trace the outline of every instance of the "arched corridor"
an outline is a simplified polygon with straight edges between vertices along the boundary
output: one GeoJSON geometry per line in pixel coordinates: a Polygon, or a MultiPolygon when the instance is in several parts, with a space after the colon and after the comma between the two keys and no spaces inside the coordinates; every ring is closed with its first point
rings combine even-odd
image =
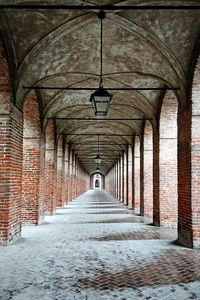
{"type": "Polygon", "coordinates": [[[163,299],[194,299],[200,299],[200,274],[199,270],[200,256],[198,252],[178,246],[174,243],[176,236],[174,229],[168,229],[152,226],[149,219],[136,215],[125,207],[114,197],[102,190],[90,190],[67,205],[63,209],[59,209],[55,215],[47,217],[45,223],[39,227],[31,226],[25,227],[22,232],[22,239],[9,247],[0,249],[0,299],[18,299],[22,300],[29,299],[33,300],[44,299],[52,300],[57,299],[86,299],[90,300],[97,299],[163,299]]]}
{"type": "Polygon", "coordinates": [[[0,0],[0,300],[22,300],[109,299],[128,300],[139,299],[200,299],[200,271],[197,267],[200,261],[200,42],[200,0],[157,0],[153,1],[135,0],[73,0],[0,0]]]}

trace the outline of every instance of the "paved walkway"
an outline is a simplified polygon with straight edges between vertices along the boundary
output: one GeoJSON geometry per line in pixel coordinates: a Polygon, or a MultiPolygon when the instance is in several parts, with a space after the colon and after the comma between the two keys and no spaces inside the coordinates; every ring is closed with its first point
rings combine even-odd
{"type": "Polygon", "coordinates": [[[200,299],[200,252],[177,246],[172,242],[176,239],[175,231],[154,227],[141,217],[133,214],[133,212],[123,207],[118,201],[108,194],[100,191],[89,191],[58,212],[53,217],[46,217],[46,222],[39,227],[28,226],[23,229],[22,238],[10,246],[0,248],[0,300],[70,300],[74,299],[89,300],[111,299],[124,300],[148,299],[171,300],[200,299]]]}

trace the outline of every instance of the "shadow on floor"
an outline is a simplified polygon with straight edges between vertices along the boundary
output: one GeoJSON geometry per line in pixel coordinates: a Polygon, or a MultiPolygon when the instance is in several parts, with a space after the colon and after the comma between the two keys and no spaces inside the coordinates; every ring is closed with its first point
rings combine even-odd
{"type": "Polygon", "coordinates": [[[129,217],[131,218],[112,219],[108,220],[91,221],[87,222],[88,221],[84,222],[77,222],[77,224],[99,224],[106,223],[104,224],[109,223],[144,223],[144,220],[143,219],[133,218],[129,217]]]}
{"type": "Polygon", "coordinates": [[[106,211],[101,212],[103,211],[92,212],[90,213],[90,212],[86,214],[101,214],[101,215],[106,214],[133,214],[133,212],[132,211],[124,210],[117,210],[115,211],[110,211],[106,212],[106,211]]]}
{"type": "MultiPolygon", "coordinates": [[[[83,288],[114,289],[119,288],[137,288],[146,286],[163,285],[170,285],[187,283],[196,281],[200,281],[200,271],[199,267],[200,263],[200,258],[198,254],[189,250],[185,250],[181,249],[181,251],[173,249],[163,251],[162,255],[158,255],[153,262],[142,266],[142,267],[137,265],[133,267],[130,260],[130,268],[117,272],[106,272],[102,271],[101,275],[98,275],[93,278],[84,278],[80,280],[82,287],[83,288]]],[[[193,299],[198,299],[196,298],[190,298],[193,299]]]]}
{"type": "Polygon", "coordinates": [[[176,238],[174,232],[163,231],[159,231],[157,232],[154,230],[148,230],[146,227],[145,230],[139,231],[139,230],[126,233],[112,234],[99,237],[90,238],[92,239],[90,240],[103,241],[114,241],[119,240],[117,241],[124,240],[154,240],[152,239],[161,240],[166,239],[175,240],[176,238]]]}

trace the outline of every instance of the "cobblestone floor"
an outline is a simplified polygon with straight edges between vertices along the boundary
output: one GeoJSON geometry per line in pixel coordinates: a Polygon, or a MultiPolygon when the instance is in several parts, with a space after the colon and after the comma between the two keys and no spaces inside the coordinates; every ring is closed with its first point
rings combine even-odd
{"type": "Polygon", "coordinates": [[[86,300],[111,300],[123,300],[148,299],[155,300],[173,300],[200,299],[200,252],[181,247],[175,244],[176,233],[173,229],[168,230],[151,226],[151,220],[146,220],[126,208],[111,196],[103,191],[89,191],[64,208],[58,211],[54,216],[46,217],[45,223],[37,227],[29,226],[23,228],[21,239],[9,246],[0,248],[0,300],[70,300],[75,299],[86,300]]]}

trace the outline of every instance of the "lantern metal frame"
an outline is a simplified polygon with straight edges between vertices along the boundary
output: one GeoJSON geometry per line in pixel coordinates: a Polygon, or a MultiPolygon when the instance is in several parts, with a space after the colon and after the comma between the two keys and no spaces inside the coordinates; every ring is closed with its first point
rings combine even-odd
{"type": "Polygon", "coordinates": [[[100,155],[99,154],[99,133],[98,136],[98,152],[96,157],[95,158],[95,162],[98,166],[99,165],[101,164],[101,160],[102,160],[100,155]]]}
{"type": "Polygon", "coordinates": [[[93,109],[96,116],[106,116],[112,99],[113,95],[103,88],[103,20],[105,17],[105,13],[104,11],[100,11],[98,15],[98,19],[99,18],[101,23],[100,30],[100,77],[99,87],[95,92],[91,94],[90,99],[90,101],[92,104],[93,109]]]}

